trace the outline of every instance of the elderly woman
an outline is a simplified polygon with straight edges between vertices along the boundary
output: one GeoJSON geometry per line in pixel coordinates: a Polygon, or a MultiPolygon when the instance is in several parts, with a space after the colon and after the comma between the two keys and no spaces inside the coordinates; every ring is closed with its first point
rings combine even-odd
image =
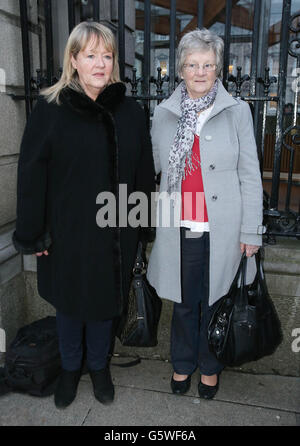
{"type": "Polygon", "coordinates": [[[150,198],[151,191],[155,189],[155,175],[151,144],[143,111],[132,98],[125,97],[125,87],[120,81],[115,39],[111,30],[99,23],[83,22],[74,28],[68,40],[65,51],[63,71],[61,78],[56,84],[42,92],[27,124],[21,146],[18,175],[17,224],[13,239],[16,249],[25,254],[37,253],[38,290],[41,297],[53,305],[57,311],[57,323],[62,370],[55,393],[55,403],[58,408],[66,407],[74,400],[81,373],[83,345],[83,327],[86,335],[87,364],[93,385],[95,397],[102,403],[110,403],[114,397],[114,388],[109,370],[108,355],[111,343],[113,320],[122,314],[124,298],[129,291],[132,268],[134,263],[138,240],[148,231],[119,224],[118,206],[125,208],[129,194],[139,190],[150,198]],[[114,196],[116,208],[107,210],[116,217],[116,224],[106,226],[101,211],[105,202],[101,197],[102,192],[114,196]],[[127,193],[119,197],[119,183],[126,185],[127,193]]]}
{"type": "MultiPolygon", "coordinates": [[[[149,261],[148,278],[160,296],[175,302],[174,306],[171,331],[171,356],[174,372],[171,381],[172,392],[182,394],[189,390],[192,373],[199,367],[201,375],[198,388],[200,397],[212,399],[218,390],[218,377],[223,367],[209,350],[207,339],[208,323],[219,299],[227,293],[235,275],[243,252],[249,257],[256,253],[262,243],[262,186],[250,108],[246,102],[230,96],[224,88],[219,78],[221,74],[223,53],[223,41],[215,34],[205,29],[189,32],[181,39],[178,49],[178,71],[182,81],[170,98],[156,107],[153,120],[152,139],[156,172],[161,172],[160,196],[175,197],[174,201],[165,199],[157,206],[158,212],[156,238],[149,261]],[[161,211],[173,208],[169,227],[161,224],[161,211]]],[[[255,273],[255,263],[252,257],[248,262],[248,283],[252,281],[255,273]]]]}

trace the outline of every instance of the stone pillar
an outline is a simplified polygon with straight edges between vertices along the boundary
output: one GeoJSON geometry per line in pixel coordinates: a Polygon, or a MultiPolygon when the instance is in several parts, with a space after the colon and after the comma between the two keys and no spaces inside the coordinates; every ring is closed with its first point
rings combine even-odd
{"type": "MultiPolygon", "coordinates": [[[[14,224],[16,216],[16,195],[17,163],[20,144],[25,124],[25,110],[24,101],[15,101],[8,94],[22,94],[24,90],[24,84],[21,31],[20,22],[19,4],[18,0],[2,0],[0,6],[0,40],[1,44],[0,57],[0,113],[1,117],[0,124],[0,207],[1,211],[0,216],[0,328],[5,331],[7,344],[9,343],[19,327],[25,322],[27,313],[25,284],[22,269],[22,257],[16,253],[11,241],[11,236],[14,229],[14,224]]],[[[37,21],[37,10],[35,1],[29,1],[28,13],[31,23],[31,44],[35,48],[33,60],[38,56],[38,38],[35,33],[37,21]]],[[[0,351],[0,362],[2,357],[0,351]]]]}

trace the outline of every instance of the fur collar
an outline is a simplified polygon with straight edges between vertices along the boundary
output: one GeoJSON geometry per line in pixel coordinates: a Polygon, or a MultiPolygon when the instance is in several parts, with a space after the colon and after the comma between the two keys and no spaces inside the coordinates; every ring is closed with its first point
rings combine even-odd
{"type": "Polygon", "coordinates": [[[60,98],[61,102],[67,105],[74,110],[79,113],[90,117],[97,116],[99,113],[102,114],[106,112],[113,112],[117,105],[123,101],[125,95],[126,89],[124,84],[120,82],[109,85],[99,95],[94,102],[90,97],[83,93],[80,93],[69,87],[65,87],[60,94],[60,98]]]}

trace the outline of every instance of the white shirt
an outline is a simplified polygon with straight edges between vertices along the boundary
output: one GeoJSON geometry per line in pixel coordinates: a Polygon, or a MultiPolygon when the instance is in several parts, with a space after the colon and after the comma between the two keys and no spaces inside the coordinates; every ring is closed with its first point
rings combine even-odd
{"type": "MultiPolygon", "coordinates": [[[[181,226],[189,228],[193,232],[209,232],[209,222],[199,222],[187,220],[181,220],[181,226]]],[[[200,133],[204,124],[210,115],[213,108],[214,104],[205,110],[198,116],[196,128],[196,132],[195,132],[197,136],[200,136],[200,133]]]]}

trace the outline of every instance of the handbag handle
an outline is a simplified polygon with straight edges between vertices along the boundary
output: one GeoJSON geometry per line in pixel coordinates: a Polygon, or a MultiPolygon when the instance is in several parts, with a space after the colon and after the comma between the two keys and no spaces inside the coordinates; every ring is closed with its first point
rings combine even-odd
{"type": "Polygon", "coordinates": [[[256,267],[257,269],[255,280],[259,279],[258,280],[260,285],[263,292],[266,294],[268,293],[266,284],[265,279],[265,277],[262,265],[260,250],[255,254],[256,267]]]}
{"type": "Polygon", "coordinates": [[[246,256],[245,252],[244,252],[241,257],[241,259],[235,276],[233,280],[230,288],[228,294],[232,294],[231,293],[233,289],[237,284],[237,282],[241,274],[245,260],[246,256]]]}
{"type": "MultiPolygon", "coordinates": [[[[247,259],[245,251],[242,255],[240,263],[236,274],[231,286],[229,293],[231,293],[232,289],[236,286],[239,276],[241,279],[239,290],[235,304],[239,306],[247,305],[248,301],[248,297],[245,291],[247,264],[247,259]]],[[[262,267],[260,249],[255,255],[256,269],[257,269],[255,277],[253,283],[258,281],[262,291],[265,294],[267,294],[267,289],[264,274],[262,267]]]]}
{"type": "Polygon", "coordinates": [[[241,261],[241,279],[240,288],[244,288],[246,281],[247,262],[247,260],[246,254],[244,251],[241,261]]]}
{"type": "MultiPolygon", "coordinates": [[[[259,249],[258,251],[255,255],[256,269],[256,274],[254,279],[253,284],[257,284],[258,281],[260,287],[263,294],[267,294],[268,293],[267,289],[263,270],[261,260],[261,254],[259,249]]],[[[246,273],[247,259],[246,254],[243,259],[242,257],[241,263],[243,264],[241,272],[241,281],[239,297],[239,303],[245,305],[248,303],[248,295],[246,291],[245,293],[246,273]]]]}
{"type": "Polygon", "coordinates": [[[133,272],[134,276],[141,274],[144,271],[142,270],[146,270],[147,265],[145,263],[142,254],[143,249],[143,245],[141,241],[139,241],[138,244],[136,257],[133,269],[133,272]]]}
{"type": "Polygon", "coordinates": [[[238,297],[237,301],[234,303],[238,306],[244,306],[248,304],[248,299],[247,294],[245,291],[247,264],[247,257],[245,252],[244,252],[241,259],[240,268],[240,276],[241,278],[239,290],[238,297]]]}

